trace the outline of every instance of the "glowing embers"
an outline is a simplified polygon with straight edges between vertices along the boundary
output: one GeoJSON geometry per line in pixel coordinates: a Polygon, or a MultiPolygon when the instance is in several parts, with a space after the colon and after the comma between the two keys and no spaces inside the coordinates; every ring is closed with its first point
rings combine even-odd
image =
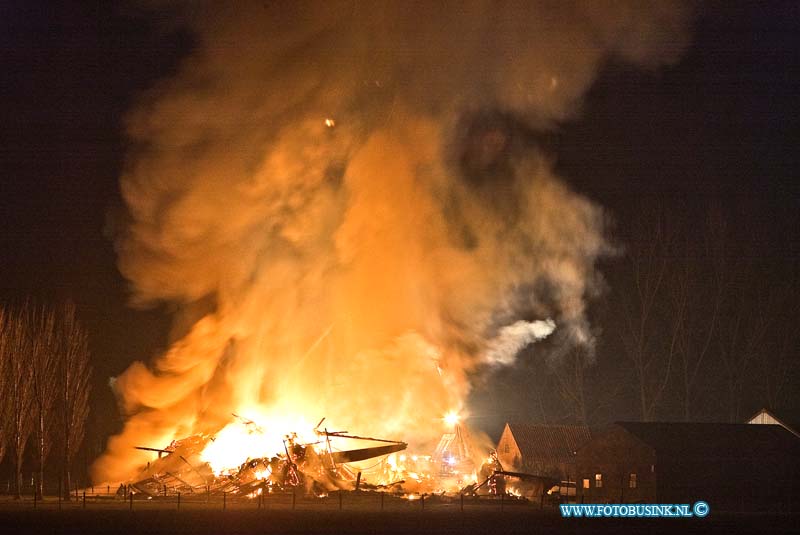
{"type": "MultiPolygon", "coordinates": [[[[151,462],[132,486],[134,491],[157,497],[165,487],[185,493],[205,493],[255,497],[270,493],[300,490],[307,495],[321,497],[332,491],[347,490],[388,491],[406,496],[460,492],[477,484],[475,446],[468,430],[462,421],[466,415],[453,410],[441,417],[443,435],[432,455],[405,453],[407,446],[405,442],[352,434],[323,427],[325,417],[312,427],[302,418],[275,411],[243,410],[214,436],[197,435],[172,443],[166,448],[143,448],[160,454],[159,458],[151,462]],[[281,434],[292,426],[308,432],[281,434]]],[[[487,466],[497,459],[489,458],[487,466]]],[[[490,472],[501,469],[498,464],[490,472]]],[[[480,473],[482,478],[492,475],[480,473]]]]}
{"type": "MultiPolygon", "coordinates": [[[[230,423],[214,436],[201,454],[201,460],[209,464],[216,475],[230,474],[239,470],[243,462],[249,459],[265,458],[285,453],[286,429],[312,429],[312,425],[302,418],[294,416],[269,414],[257,409],[242,412],[248,416],[233,415],[237,420],[230,423]],[[255,422],[268,422],[259,425],[255,422]]],[[[316,437],[312,431],[299,437],[295,432],[291,438],[303,442],[313,442],[316,437]]]]}
{"type": "Polygon", "coordinates": [[[306,493],[321,496],[332,490],[351,490],[359,486],[377,488],[374,484],[362,482],[359,462],[393,454],[406,448],[403,442],[347,434],[343,431],[319,430],[322,420],[303,439],[295,432],[280,436],[275,430],[283,427],[271,420],[269,426],[257,424],[254,420],[234,415],[237,420],[224,428],[214,437],[198,435],[173,443],[167,449],[147,448],[165,455],[148,464],[140,479],[131,485],[134,490],[154,497],[167,487],[186,493],[219,493],[255,497],[262,494],[301,487],[306,493]],[[358,443],[373,443],[367,447],[342,448],[344,439],[358,443]]]}

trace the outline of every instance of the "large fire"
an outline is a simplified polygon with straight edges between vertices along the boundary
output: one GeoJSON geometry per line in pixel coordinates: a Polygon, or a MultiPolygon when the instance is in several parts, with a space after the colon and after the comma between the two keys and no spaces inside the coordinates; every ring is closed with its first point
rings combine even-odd
{"type": "MultiPolygon", "coordinates": [[[[169,303],[175,310],[174,343],[148,364],[137,362],[113,381],[127,424],[93,468],[96,481],[125,481],[135,477],[152,457],[135,446],[204,446],[200,458],[219,474],[282,453],[292,463],[285,438],[293,432],[304,445],[321,440],[313,424],[324,416],[331,428],[408,443],[418,461],[390,461],[413,472],[459,441],[467,435],[459,416],[467,407],[472,378],[495,366],[511,365],[522,349],[553,332],[559,345],[594,343],[585,313],[585,297],[596,292],[595,260],[607,252],[601,209],[569,188],[554,172],[545,133],[574,114],[597,69],[612,56],[649,65],[675,58],[686,12],[667,1],[638,6],[589,3],[523,3],[503,8],[474,1],[450,10],[437,3],[370,2],[360,7],[324,1],[313,5],[231,3],[190,9],[198,49],[173,76],[143,97],[125,124],[133,147],[120,187],[130,216],[118,242],[120,272],[131,282],[136,304],[169,303]]],[[[326,441],[312,446],[316,455],[334,457],[326,441]]],[[[446,470],[457,480],[466,469],[454,465],[446,470]]]]}
{"type": "MultiPolygon", "coordinates": [[[[314,427],[302,417],[288,417],[284,415],[269,414],[256,407],[235,416],[236,420],[223,428],[210,439],[199,455],[201,461],[208,463],[213,473],[219,476],[238,472],[245,461],[254,459],[279,457],[284,458],[289,454],[287,442],[314,445],[323,453],[330,445],[331,437],[339,439],[339,431],[329,436],[327,428],[320,432],[321,421],[314,427]],[[256,422],[266,422],[269,426],[263,427],[256,422]],[[287,434],[288,429],[298,430],[287,434]]],[[[401,454],[391,453],[379,458],[377,464],[373,459],[368,464],[375,468],[365,476],[365,481],[384,484],[410,477],[418,482],[423,478],[438,477],[438,470],[432,464],[431,455],[401,454]]],[[[443,433],[452,432],[460,423],[461,417],[457,411],[451,409],[441,419],[444,423],[443,433]]],[[[459,452],[447,451],[441,461],[452,466],[459,452]]],[[[259,479],[266,479],[270,475],[267,469],[256,474],[259,479]]],[[[363,467],[358,463],[350,463],[357,470],[363,467]]],[[[462,460],[471,463],[473,458],[462,460]]]]}
{"type": "Polygon", "coordinates": [[[318,440],[313,431],[313,425],[301,416],[292,417],[284,415],[268,414],[258,408],[242,411],[241,421],[231,422],[216,434],[213,439],[203,450],[200,456],[202,461],[209,463],[214,473],[219,475],[237,470],[247,460],[274,456],[284,452],[286,436],[289,431],[304,433],[297,437],[300,441],[310,443],[318,440]],[[255,422],[268,422],[268,427],[262,427],[255,422]]]}
{"type": "Polygon", "coordinates": [[[461,419],[460,415],[457,411],[451,410],[443,417],[443,420],[446,425],[451,428],[458,424],[461,419]]]}

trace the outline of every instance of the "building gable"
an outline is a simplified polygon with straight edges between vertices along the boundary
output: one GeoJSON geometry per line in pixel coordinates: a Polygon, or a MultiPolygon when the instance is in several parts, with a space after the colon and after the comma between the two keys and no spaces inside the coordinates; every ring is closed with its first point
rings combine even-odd
{"type": "Polygon", "coordinates": [[[766,408],[763,408],[745,422],[749,424],[770,425],[777,425],[781,426],[799,438],[800,438],[800,434],[791,426],[781,420],[766,408]]]}
{"type": "Polygon", "coordinates": [[[508,422],[505,426],[497,445],[497,453],[498,459],[505,470],[516,468],[520,468],[521,459],[522,455],[519,447],[511,431],[508,422]]]}

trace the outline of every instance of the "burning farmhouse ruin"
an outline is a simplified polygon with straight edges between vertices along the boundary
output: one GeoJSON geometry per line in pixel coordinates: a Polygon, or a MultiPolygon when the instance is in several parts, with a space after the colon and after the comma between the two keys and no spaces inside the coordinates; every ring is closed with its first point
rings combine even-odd
{"type": "Polygon", "coordinates": [[[599,66],[612,59],[652,66],[675,60],[684,45],[685,10],[664,1],[630,11],[624,5],[581,2],[562,6],[521,3],[487,17],[484,2],[467,3],[452,11],[434,2],[411,6],[398,1],[351,10],[336,2],[304,7],[248,5],[197,7],[187,19],[197,48],[174,75],[147,92],[125,120],[132,147],[120,187],[130,216],[117,238],[120,271],[130,280],[135,305],[167,304],[175,313],[172,346],[149,362],[136,362],[112,382],[127,423],[92,467],[95,482],[129,483],[145,494],[162,486],[254,492],[298,485],[311,492],[402,483],[409,492],[442,490],[477,483],[490,446],[480,433],[442,415],[469,413],[468,394],[485,371],[513,363],[522,349],[549,335],[559,347],[592,347],[593,336],[585,314],[586,300],[598,291],[597,259],[613,251],[605,240],[603,211],[556,176],[549,134],[575,113],[599,66]]]}

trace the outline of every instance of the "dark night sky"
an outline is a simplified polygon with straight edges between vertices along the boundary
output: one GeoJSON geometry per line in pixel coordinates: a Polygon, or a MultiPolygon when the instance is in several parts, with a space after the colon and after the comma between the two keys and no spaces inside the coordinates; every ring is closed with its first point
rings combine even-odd
{"type": "MultiPolygon", "coordinates": [[[[106,433],[116,425],[115,408],[105,382],[135,360],[151,355],[166,344],[168,325],[166,310],[134,310],[126,306],[127,285],[116,269],[113,245],[107,236],[107,221],[122,209],[117,185],[125,148],[120,121],[138,93],[171,72],[191,48],[191,40],[149,15],[122,9],[113,2],[50,4],[46,2],[20,1],[0,5],[0,237],[0,304],[32,295],[46,300],[73,299],[90,334],[95,372],[94,417],[99,430],[106,433]]],[[[699,8],[692,46],[677,66],[650,73],[612,64],[605,68],[588,96],[581,120],[563,126],[557,137],[558,168],[577,189],[606,207],[614,220],[616,238],[623,242],[642,198],[661,204],[690,227],[700,226],[709,202],[750,206],[747,226],[756,227],[762,243],[758,253],[774,257],[776,264],[796,266],[798,251],[798,215],[800,188],[796,183],[798,114],[800,11],[796,2],[738,4],[726,2],[699,8]]],[[[595,315],[607,338],[615,326],[599,303],[595,315]]],[[[600,342],[598,362],[613,358],[614,346],[600,342]]],[[[612,282],[619,259],[603,267],[612,282]]],[[[609,412],[607,417],[631,417],[621,408],[609,412]]]]}

